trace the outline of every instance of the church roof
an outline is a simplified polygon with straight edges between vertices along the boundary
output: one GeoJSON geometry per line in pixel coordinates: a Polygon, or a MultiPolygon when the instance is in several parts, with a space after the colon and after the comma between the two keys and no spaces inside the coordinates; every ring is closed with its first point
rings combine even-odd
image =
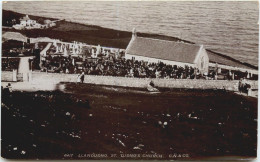
{"type": "Polygon", "coordinates": [[[229,57],[225,57],[218,54],[214,53],[210,51],[208,51],[209,61],[211,63],[216,63],[224,65],[231,66],[235,67],[248,69],[255,70],[254,68],[250,67],[249,66],[242,63],[236,60],[229,57]]]}
{"type": "Polygon", "coordinates": [[[195,61],[195,59],[199,52],[201,46],[193,44],[189,44],[181,42],[178,42],[163,40],[148,38],[138,37],[136,36],[135,38],[131,40],[126,50],[126,54],[128,54],[142,56],[160,59],[174,61],[180,62],[189,63],[193,64],[195,61]]]}
{"type": "Polygon", "coordinates": [[[7,40],[15,40],[20,41],[27,42],[27,37],[21,34],[22,33],[14,32],[6,32],[2,34],[2,38],[6,39],[7,40]]]}

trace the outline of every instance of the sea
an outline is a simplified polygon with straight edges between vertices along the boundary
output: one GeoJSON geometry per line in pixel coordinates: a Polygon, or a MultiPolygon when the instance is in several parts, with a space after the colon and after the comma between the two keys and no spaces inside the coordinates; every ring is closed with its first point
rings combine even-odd
{"type": "Polygon", "coordinates": [[[138,32],[153,33],[176,37],[193,42],[197,44],[202,44],[208,49],[230,56],[243,62],[258,66],[258,57],[259,15],[258,2],[256,1],[194,1],[123,1],[77,1],[37,1],[29,1],[25,2],[19,1],[9,1],[2,4],[3,9],[15,11],[21,13],[40,16],[62,19],[69,21],[92,25],[96,25],[109,28],[126,31],[131,31],[134,27],[138,32]]]}

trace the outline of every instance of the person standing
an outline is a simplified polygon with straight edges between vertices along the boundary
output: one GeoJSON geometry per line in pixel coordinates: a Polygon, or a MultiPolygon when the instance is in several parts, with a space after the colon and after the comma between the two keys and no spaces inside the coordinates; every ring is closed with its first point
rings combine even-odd
{"type": "Polygon", "coordinates": [[[246,82],[245,77],[243,77],[241,82],[242,86],[242,90],[240,91],[245,92],[246,92],[247,88],[246,87],[246,82]]]}
{"type": "Polygon", "coordinates": [[[78,74],[77,79],[77,84],[80,83],[81,79],[81,74],[78,74]]]}
{"type": "Polygon", "coordinates": [[[232,73],[230,69],[228,75],[228,80],[232,80],[232,73]]]}
{"type": "Polygon", "coordinates": [[[240,93],[242,92],[242,88],[243,86],[242,82],[242,78],[240,78],[238,86],[238,89],[240,93]]]}
{"type": "Polygon", "coordinates": [[[84,73],[83,71],[80,77],[80,80],[82,84],[84,81],[84,73]]]}

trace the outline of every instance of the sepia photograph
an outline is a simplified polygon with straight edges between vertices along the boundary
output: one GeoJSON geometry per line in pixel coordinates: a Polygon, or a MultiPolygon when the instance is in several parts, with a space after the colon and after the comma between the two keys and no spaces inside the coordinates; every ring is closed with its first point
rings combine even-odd
{"type": "Polygon", "coordinates": [[[11,160],[183,160],[187,161],[238,160],[253,160],[257,158],[258,86],[259,1],[54,1],[2,1],[1,83],[1,158],[11,160]]]}

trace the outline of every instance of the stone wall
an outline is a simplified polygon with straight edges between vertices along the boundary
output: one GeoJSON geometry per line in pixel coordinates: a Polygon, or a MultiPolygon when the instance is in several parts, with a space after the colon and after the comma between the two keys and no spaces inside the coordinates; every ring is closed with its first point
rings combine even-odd
{"type": "MultiPolygon", "coordinates": [[[[206,89],[222,89],[224,88],[231,91],[237,91],[238,87],[238,80],[231,81],[225,80],[201,80],[179,79],[152,79],[155,85],[159,87],[178,88],[183,88],[206,89]]],[[[146,87],[151,80],[147,78],[135,78],[119,77],[105,76],[101,76],[85,75],[85,83],[97,84],[104,85],[112,85],[128,87],[146,87]]],[[[36,72],[32,72],[32,82],[35,84],[53,84],[61,82],[77,82],[77,74],[66,74],[50,73],[36,72]]],[[[12,72],[2,72],[2,81],[12,81],[12,72]]],[[[251,85],[253,89],[258,89],[258,81],[248,81],[251,85]]]]}
{"type": "Polygon", "coordinates": [[[1,81],[11,81],[9,82],[13,81],[13,73],[9,71],[1,71],[1,81]]]}

